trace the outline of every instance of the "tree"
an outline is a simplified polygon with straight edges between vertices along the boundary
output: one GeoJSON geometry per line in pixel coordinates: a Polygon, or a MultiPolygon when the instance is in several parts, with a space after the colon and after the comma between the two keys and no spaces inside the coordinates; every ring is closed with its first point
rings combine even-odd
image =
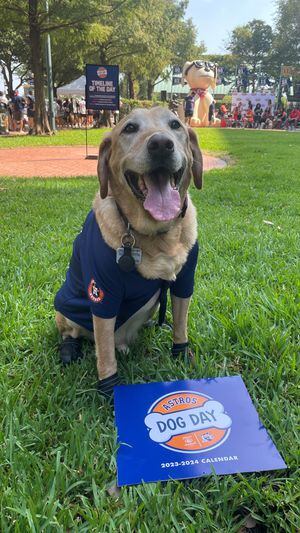
{"type": "Polygon", "coordinates": [[[204,41],[200,41],[198,45],[196,41],[197,37],[197,32],[196,28],[191,19],[186,20],[181,20],[177,21],[177,31],[174,37],[173,47],[172,54],[172,64],[184,65],[185,61],[195,60],[202,56],[206,51],[206,47],[204,41]]]}
{"type": "Polygon", "coordinates": [[[111,63],[118,63],[122,71],[126,71],[130,80],[130,97],[134,98],[134,88],[135,68],[137,60],[148,51],[147,42],[148,36],[140,22],[141,6],[141,0],[137,0],[134,5],[134,9],[129,9],[126,5],[118,12],[118,16],[110,20],[102,19],[101,23],[96,23],[91,26],[89,33],[90,51],[89,56],[93,62],[99,62],[104,64],[111,63]]]}
{"type": "Polygon", "coordinates": [[[274,76],[279,76],[281,64],[299,67],[300,61],[300,43],[299,39],[300,33],[300,17],[299,0],[278,0],[277,5],[277,11],[275,19],[275,24],[274,39],[270,61],[274,76]]]}
{"type": "Polygon", "coordinates": [[[89,47],[87,39],[88,32],[88,28],[83,28],[79,29],[75,28],[70,28],[68,31],[56,30],[51,35],[52,67],[54,88],[58,88],[72,81],[83,74],[85,65],[89,50],[89,47]],[[62,51],[68,51],[62,56],[62,51]]]}
{"type": "Polygon", "coordinates": [[[147,61],[145,67],[145,72],[147,79],[147,87],[148,99],[152,99],[152,94],[156,83],[159,78],[169,77],[170,74],[166,68],[172,65],[182,65],[189,59],[199,54],[200,50],[205,51],[205,46],[201,43],[198,47],[196,44],[196,29],[191,20],[184,21],[184,16],[187,3],[172,1],[165,4],[159,1],[153,0],[154,5],[153,10],[156,15],[152,23],[150,34],[152,36],[151,47],[147,56],[147,61]]]}
{"type": "Polygon", "coordinates": [[[221,68],[223,68],[223,78],[227,79],[235,75],[237,66],[240,60],[235,55],[231,54],[206,54],[201,56],[206,60],[217,64],[221,68]]]}
{"type": "Polygon", "coordinates": [[[22,84],[25,79],[29,69],[28,64],[28,46],[24,35],[20,32],[16,31],[7,19],[5,26],[0,28],[0,67],[10,98],[14,91],[22,84]],[[13,78],[14,74],[18,74],[20,81],[14,88],[13,78]]]}
{"type": "Polygon", "coordinates": [[[36,134],[50,131],[45,106],[44,88],[45,82],[44,49],[45,35],[51,31],[52,38],[54,83],[61,86],[78,76],[82,71],[85,63],[118,63],[127,76],[131,97],[135,97],[135,88],[147,85],[149,99],[157,78],[165,72],[167,67],[175,63],[182,64],[191,57],[196,57],[205,50],[203,44],[195,45],[196,31],[191,20],[185,21],[184,16],[188,0],[169,0],[165,2],[158,0],[87,0],[48,0],[49,10],[45,0],[0,0],[0,18],[6,19],[9,15],[15,35],[23,34],[28,45],[27,49],[28,63],[34,77],[36,128],[36,134]]]}
{"type": "Polygon", "coordinates": [[[46,9],[46,4],[44,0],[4,0],[0,0],[0,19],[5,20],[8,15],[11,17],[14,28],[27,34],[29,43],[30,53],[30,65],[34,78],[35,106],[35,119],[36,133],[44,133],[50,131],[45,105],[44,88],[44,66],[43,62],[44,38],[45,34],[59,29],[78,28],[82,27],[86,22],[91,22],[96,19],[111,14],[124,4],[135,0],[117,0],[113,3],[108,0],[103,0],[99,6],[99,0],[87,0],[83,2],[80,0],[49,0],[49,10],[46,9]]]}
{"type": "Polygon", "coordinates": [[[239,62],[244,64],[252,70],[252,80],[253,90],[255,87],[255,76],[258,66],[261,65],[265,66],[271,48],[273,37],[272,27],[260,20],[254,19],[243,26],[239,26],[234,29],[231,35],[227,49],[238,58],[239,62]]]}
{"type": "Polygon", "coordinates": [[[131,99],[135,97],[137,87],[147,87],[148,97],[151,98],[153,88],[158,76],[162,74],[166,67],[174,62],[184,63],[186,58],[185,53],[189,58],[192,51],[197,50],[195,43],[196,31],[191,21],[184,21],[183,17],[186,6],[186,1],[172,0],[165,2],[158,0],[135,0],[134,4],[124,4],[115,17],[106,18],[102,17],[101,22],[97,22],[90,26],[88,41],[90,45],[89,57],[91,62],[118,63],[122,71],[126,73],[126,78],[131,99]]]}
{"type": "Polygon", "coordinates": [[[138,79],[140,86],[147,84],[147,97],[151,100],[154,87],[159,77],[169,77],[170,72],[167,67],[173,64],[182,64],[194,54],[198,54],[198,49],[195,43],[196,35],[196,30],[191,21],[192,20],[184,21],[184,16],[187,3],[175,0],[170,0],[167,2],[161,2],[161,0],[148,0],[146,3],[141,1],[140,11],[135,15],[141,29],[140,37],[143,53],[135,54],[130,58],[126,58],[122,61],[124,70],[127,74],[131,88],[133,85],[133,81],[138,79]]]}

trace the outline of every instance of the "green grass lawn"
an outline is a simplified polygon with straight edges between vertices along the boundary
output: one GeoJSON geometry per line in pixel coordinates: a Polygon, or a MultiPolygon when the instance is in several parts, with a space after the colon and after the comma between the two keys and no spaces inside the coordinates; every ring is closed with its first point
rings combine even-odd
{"type": "MultiPolygon", "coordinates": [[[[227,152],[236,163],[224,170],[210,171],[205,177],[203,192],[191,191],[198,210],[200,252],[195,291],[189,321],[189,336],[196,355],[196,366],[174,362],[169,355],[171,336],[167,330],[143,332],[127,357],[119,358],[121,377],[125,383],[132,383],[241,374],[262,420],[288,465],[287,471],[215,477],[123,488],[118,500],[111,498],[105,489],[116,478],[116,439],[113,411],[93,390],[97,379],[92,347],[86,346],[87,356],[81,364],[63,370],[58,363],[57,346],[59,341],[54,322],[53,297],[65,276],[74,237],[80,229],[98,186],[96,178],[59,179],[15,179],[2,177],[0,181],[0,331],[1,456],[0,481],[0,530],[18,532],[30,531],[159,532],[240,532],[244,514],[251,514],[258,524],[255,532],[299,531],[299,477],[297,482],[297,423],[299,419],[299,385],[296,361],[299,351],[299,134],[284,132],[203,130],[199,132],[203,149],[215,152],[227,152]]],[[[84,132],[73,131],[46,138],[0,139],[0,145],[84,144],[84,132]]],[[[93,130],[89,142],[97,144],[103,132],[93,130]]]]}
{"type": "MultiPolygon", "coordinates": [[[[55,135],[49,136],[48,135],[42,136],[28,136],[30,135],[22,136],[18,135],[12,136],[0,136],[0,148],[11,148],[25,146],[40,146],[63,145],[85,145],[86,141],[86,133],[85,129],[77,130],[59,130],[55,135]]],[[[107,130],[103,128],[101,129],[89,129],[87,133],[88,139],[88,143],[91,145],[99,145],[99,140],[107,130]]]]}

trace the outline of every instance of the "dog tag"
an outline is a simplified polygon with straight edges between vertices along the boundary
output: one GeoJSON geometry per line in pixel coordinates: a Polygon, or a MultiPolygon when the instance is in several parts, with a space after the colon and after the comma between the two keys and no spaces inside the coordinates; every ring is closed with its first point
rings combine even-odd
{"type": "Polygon", "coordinates": [[[132,255],[131,250],[131,246],[127,244],[125,244],[122,248],[123,250],[123,254],[118,258],[118,252],[120,249],[120,247],[117,251],[117,263],[122,271],[127,272],[131,272],[135,267],[135,261],[132,255]]]}
{"type": "Polygon", "coordinates": [[[123,272],[129,272],[133,270],[135,266],[141,263],[142,253],[141,249],[134,247],[135,242],[135,238],[130,228],[130,224],[128,222],[128,227],[126,233],[122,235],[121,242],[122,246],[116,250],[116,261],[123,272]]]}
{"type": "MultiPolygon", "coordinates": [[[[142,257],[142,252],[140,248],[132,247],[131,250],[131,254],[134,259],[135,263],[135,265],[139,265],[141,263],[142,257]]],[[[124,247],[122,246],[116,250],[116,262],[119,263],[119,259],[124,255],[124,247]]]]}
{"type": "Polygon", "coordinates": [[[132,248],[132,255],[134,259],[136,265],[140,264],[142,259],[142,252],[140,248],[132,248]]]}

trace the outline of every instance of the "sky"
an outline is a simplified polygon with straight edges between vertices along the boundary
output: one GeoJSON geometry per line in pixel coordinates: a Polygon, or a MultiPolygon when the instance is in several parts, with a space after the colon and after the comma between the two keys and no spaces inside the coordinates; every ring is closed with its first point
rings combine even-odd
{"type": "Polygon", "coordinates": [[[219,54],[226,53],[226,46],[225,42],[228,41],[229,35],[234,28],[238,25],[243,25],[255,18],[260,19],[271,25],[273,24],[273,20],[276,9],[276,2],[273,0],[189,0],[189,5],[186,12],[186,17],[192,19],[198,31],[198,42],[203,40],[207,48],[207,53],[212,53],[219,54]]]}

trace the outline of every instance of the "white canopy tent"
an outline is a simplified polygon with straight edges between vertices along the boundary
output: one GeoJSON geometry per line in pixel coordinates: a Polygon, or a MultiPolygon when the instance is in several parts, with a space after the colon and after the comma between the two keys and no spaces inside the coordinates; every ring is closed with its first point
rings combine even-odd
{"type": "Polygon", "coordinates": [[[60,97],[85,97],[85,93],[86,77],[84,74],[77,79],[68,84],[61,87],[57,89],[57,96],[60,97]]]}

